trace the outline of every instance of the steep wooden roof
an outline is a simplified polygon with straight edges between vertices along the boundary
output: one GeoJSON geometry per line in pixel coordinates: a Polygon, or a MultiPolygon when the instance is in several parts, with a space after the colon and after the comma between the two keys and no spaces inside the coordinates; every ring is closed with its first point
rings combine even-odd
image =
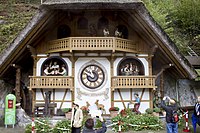
{"type": "Polygon", "coordinates": [[[189,78],[193,79],[197,77],[197,74],[194,69],[184,56],[180,53],[176,46],[167,35],[161,28],[154,20],[151,16],[143,3],[139,0],[59,0],[61,1],[55,0],[47,0],[41,5],[37,14],[24,29],[18,36],[14,41],[0,56],[0,77],[3,77],[10,67],[10,64],[20,61],[31,56],[27,49],[27,45],[32,45],[32,43],[36,41],[42,34],[48,31],[48,23],[51,22],[52,17],[58,14],[58,9],[65,10],[75,10],[81,9],[88,10],[92,9],[98,10],[102,9],[107,10],[123,10],[127,12],[131,17],[134,21],[134,24],[140,34],[145,34],[145,36],[142,36],[144,40],[150,39],[152,44],[158,45],[160,52],[165,54],[166,59],[170,60],[170,63],[174,64],[178,72],[185,78],[189,78]]]}

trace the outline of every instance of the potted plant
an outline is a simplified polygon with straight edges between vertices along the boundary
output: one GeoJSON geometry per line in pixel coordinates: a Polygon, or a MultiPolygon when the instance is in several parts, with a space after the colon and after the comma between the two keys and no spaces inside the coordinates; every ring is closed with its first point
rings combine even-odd
{"type": "Polygon", "coordinates": [[[156,107],[156,108],[153,109],[153,114],[154,116],[158,116],[158,118],[161,111],[161,109],[156,107]]]}
{"type": "Polygon", "coordinates": [[[82,106],[81,109],[83,113],[84,116],[87,116],[89,112],[88,108],[86,106],[82,106]]]}
{"type": "Polygon", "coordinates": [[[117,107],[111,107],[109,108],[110,114],[110,115],[112,118],[117,116],[118,114],[119,108],[117,107]]]}
{"type": "Polygon", "coordinates": [[[72,108],[64,108],[63,107],[62,112],[64,112],[67,119],[71,119],[72,112],[72,108]]]}
{"type": "Polygon", "coordinates": [[[127,115],[126,110],[127,109],[124,109],[120,111],[121,116],[126,116],[127,115]]]}
{"type": "Polygon", "coordinates": [[[153,113],[153,109],[152,108],[148,108],[144,111],[148,114],[152,114],[153,113]]]}

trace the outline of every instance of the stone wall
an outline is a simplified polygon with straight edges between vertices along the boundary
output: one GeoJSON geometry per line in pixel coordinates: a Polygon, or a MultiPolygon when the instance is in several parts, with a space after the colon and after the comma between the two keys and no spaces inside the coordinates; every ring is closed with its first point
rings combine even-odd
{"type": "Polygon", "coordinates": [[[195,103],[198,95],[200,95],[200,82],[194,81],[195,80],[182,79],[176,80],[172,75],[165,73],[164,78],[164,96],[170,96],[170,97],[175,99],[179,101],[181,107],[189,106],[193,106],[195,103]]]}
{"type": "Polygon", "coordinates": [[[4,116],[4,112],[5,102],[5,98],[7,94],[11,93],[14,88],[14,86],[10,84],[5,82],[4,80],[0,80],[0,95],[1,93],[0,98],[0,120],[2,120],[4,116]]]}
{"type": "Polygon", "coordinates": [[[179,99],[181,106],[194,106],[195,103],[197,99],[197,95],[198,97],[200,94],[200,82],[198,81],[189,80],[185,79],[180,80],[178,81],[179,99]]]}
{"type": "Polygon", "coordinates": [[[14,86],[10,84],[5,82],[4,80],[0,80],[0,95],[1,93],[0,98],[0,108],[4,108],[5,100],[6,95],[10,93],[11,93],[14,88],[14,86]]]}
{"type": "Polygon", "coordinates": [[[164,76],[164,86],[163,84],[164,88],[163,90],[164,92],[164,96],[170,96],[170,98],[173,98],[178,100],[177,97],[177,92],[176,83],[176,79],[171,75],[167,73],[165,73],[164,76]]]}

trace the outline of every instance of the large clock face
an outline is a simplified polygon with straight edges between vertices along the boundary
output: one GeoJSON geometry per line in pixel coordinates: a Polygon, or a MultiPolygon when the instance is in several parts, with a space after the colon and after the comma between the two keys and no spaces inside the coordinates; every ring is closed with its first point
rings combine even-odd
{"type": "Polygon", "coordinates": [[[100,67],[96,65],[88,65],[81,71],[81,75],[80,76],[82,77],[80,77],[82,84],[88,88],[93,89],[100,87],[104,81],[105,77],[105,75],[101,67],[100,67]]]}

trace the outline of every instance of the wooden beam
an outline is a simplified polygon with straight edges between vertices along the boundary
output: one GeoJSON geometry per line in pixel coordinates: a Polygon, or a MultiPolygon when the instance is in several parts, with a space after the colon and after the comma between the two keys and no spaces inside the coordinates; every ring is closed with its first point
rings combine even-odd
{"type": "Polygon", "coordinates": [[[125,110],[126,108],[123,98],[121,94],[120,89],[117,89],[118,92],[122,103],[124,107],[125,110]]]}
{"type": "Polygon", "coordinates": [[[64,102],[68,89],[66,89],[61,103],[59,108],[61,109],[62,106],[64,102]]]}

